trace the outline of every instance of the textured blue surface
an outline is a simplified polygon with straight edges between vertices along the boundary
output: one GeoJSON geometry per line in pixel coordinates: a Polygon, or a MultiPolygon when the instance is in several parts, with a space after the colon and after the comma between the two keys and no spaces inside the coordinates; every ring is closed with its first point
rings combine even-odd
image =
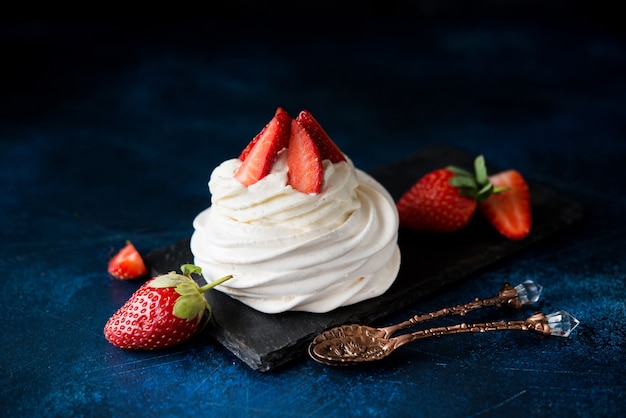
{"type": "MultiPolygon", "coordinates": [[[[621,34],[582,24],[547,25],[533,20],[410,24],[410,18],[399,23],[361,22],[357,29],[318,28],[315,34],[290,28],[282,42],[278,28],[262,37],[246,22],[135,26],[127,24],[7,24],[2,27],[2,48],[8,52],[10,77],[3,79],[0,128],[0,307],[0,408],[5,416],[199,416],[421,416],[615,416],[625,409],[626,290],[625,158],[626,154],[626,42],[621,34]],[[216,343],[202,335],[180,348],[157,352],[124,352],[108,344],[101,333],[105,321],[139,285],[110,279],[105,268],[108,258],[129,238],[144,252],[190,236],[192,218],[209,203],[206,182],[212,167],[237,153],[271,116],[278,105],[293,113],[308,107],[358,167],[369,169],[387,164],[431,144],[443,144],[482,154],[501,167],[512,167],[585,205],[586,217],[583,223],[431,297],[379,325],[494,293],[505,280],[515,284],[529,277],[546,287],[537,309],[547,312],[565,308],[582,322],[568,340],[513,333],[443,337],[406,346],[386,361],[359,368],[330,368],[305,360],[270,374],[253,371],[216,343]]],[[[499,319],[502,314],[492,311],[472,319],[499,319]]]]}

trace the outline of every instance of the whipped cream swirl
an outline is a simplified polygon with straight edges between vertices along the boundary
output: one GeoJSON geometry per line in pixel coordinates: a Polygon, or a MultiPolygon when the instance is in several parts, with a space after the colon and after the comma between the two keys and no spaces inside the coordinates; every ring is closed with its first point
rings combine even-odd
{"type": "Polygon", "coordinates": [[[400,254],[397,243],[398,217],[394,201],[385,189],[369,175],[355,168],[350,160],[334,164],[327,160],[323,162],[324,177],[322,191],[315,195],[300,193],[287,184],[287,157],[284,149],[279,155],[270,174],[247,188],[232,176],[241,163],[238,159],[227,160],[214,169],[210,179],[211,206],[197,215],[193,222],[194,232],[191,239],[191,251],[207,282],[232,273],[232,279],[215,288],[261,312],[276,313],[293,310],[321,313],[381,295],[391,286],[399,270],[400,254]]]}

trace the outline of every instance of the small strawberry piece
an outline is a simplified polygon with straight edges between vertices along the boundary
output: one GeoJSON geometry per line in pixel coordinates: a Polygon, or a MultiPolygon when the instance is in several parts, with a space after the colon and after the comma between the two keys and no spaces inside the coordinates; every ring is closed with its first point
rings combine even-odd
{"type": "Polygon", "coordinates": [[[288,182],[294,189],[307,194],[316,194],[321,191],[323,178],[323,169],[322,162],[319,151],[312,137],[297,120],[292,120],[291,132],[288,149],[288,182]]]}
{"type": "Polygon", "coordinates": [[[475,212],[477,204],[475,199],[461,194],[459,188],[452,186],[449,181],[456,175],[450,169],[438,169],[427,174],[421,178],[398,200],[397,205],[401,227],[422,231],[443,232],[453,232],[461,229],[466,226],[475,212]]]}
{"type": "Polygon", "coordinates": [[[495,228],[504,236],[510,239],[520,239],[524,238],[529,234],[531,227],[531,218],[530,195],[529,189],[527,183],[519,172],[515,170],[510,170],[489,176],[489,180],[499,192],[491,194],[485,201],[479,204],[478,209],[495,228]]]}
{"type": "Polygon", "coordinates": [[[272,167],[277,157],[279,151],[288,146],[291,123],[291,118],[286,111],[279,107],[276,111],[275,115],[265,127],[252,140],[242,152],[239,157],[243,164],[238,168],[234,174],[235,178],[247,187],[255,183],[270,173],[272,167]]]}
{"type": "Polygon", "coordinates": [[[333,163],[337,163],[342,161],[346,161],[346,158],[337,145],[333,142],[329,136],[311,113],[306,110],[302,110],[296,119],[312,137],[317,146],[322,160],[328,159],[333,163]]]}
{"type": "Polygon", "coordinates": [[[174,346],[186,341],[196,333],[201,325],[206,312],[210,312],[210,306],[201,293],[233,277],[227,276],[200,288],[191,277],[192,273],[200,274],[200,268],[192,265],[182,265],[183,275],[172,272],[152,279],[141,286],[131,297],[107,322],[104,328],[104,335],[109,342],[120,348],[132,350],[137,349],[150,350],[174,346]]]}
{"type": "Polygon", "coordinates": [[[108,272],[113,276],[119,279],[126,280],[136,279],[145,276],[147,273],[147,269],[143,259],[133,244],[129,241],[127,241],[126,245],[115,255],[109,260],[108,267],[108,272]]]}

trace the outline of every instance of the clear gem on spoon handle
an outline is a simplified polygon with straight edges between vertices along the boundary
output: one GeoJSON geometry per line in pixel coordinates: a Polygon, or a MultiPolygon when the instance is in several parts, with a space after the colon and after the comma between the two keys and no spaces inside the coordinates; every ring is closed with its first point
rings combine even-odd
{"type": "Polygon", "coordinates": [[[526,280],[514,287],[515,291],[517,292],[517,296],[523,305],[535,303],[539,300],[543,287],[539,284],[531,280],[526,280]]]}
{"type": "Polygon", "coordinates": [[[568,337],[573,330],[578,326],[580,322],[574,317],[566,311],[562,310],[545,316],[551,331],[551,335],[555,336],[568,337]]]}

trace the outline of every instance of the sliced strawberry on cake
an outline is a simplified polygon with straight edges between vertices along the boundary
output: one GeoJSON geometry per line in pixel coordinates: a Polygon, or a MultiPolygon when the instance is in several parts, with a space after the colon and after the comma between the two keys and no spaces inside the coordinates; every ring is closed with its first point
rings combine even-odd
{"type": "Polygon", "coordinates": [[[316,144],[322,160],[327,159],[334,163],[336,163],[347,160],[345,156],[310,112],[306,110],[302,110],[296,119],[311,136],[313,140],[316,144]]]}
{"type": "Polygon", "coordinates": [[[319,150],[315,142],[309,132],[297,120],[293,120],[291,130],[288,148],[288,182],[294,189],[306,194],[316,194],[321,191],[323,178],[323,168],[319,150]]]}
{"type": "Polygon", "coordinates": [[[242,152],[239,157],[243,164],[234,172],[234,177],[245,186],[247,187],[257,182],[270,173],[272,167],[280,151],[288,146],[291,126],[291,118],[286,111],[279,107],[276,111],[275,115],[272,119],[248,145],[242,152]]]}

